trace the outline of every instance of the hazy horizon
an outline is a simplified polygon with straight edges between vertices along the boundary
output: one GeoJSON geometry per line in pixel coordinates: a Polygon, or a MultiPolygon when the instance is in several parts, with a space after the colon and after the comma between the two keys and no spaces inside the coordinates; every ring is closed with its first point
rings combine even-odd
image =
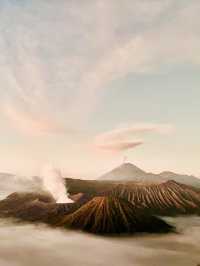
{"type": "Polygon", "coordinates": [[[23,174],[11,172],[4,172],[0,171],[0,174],[4,175],[4,178],[6,174],[10,175],[9,174],[20,177],[26,177],[30,179],[31,178],[35,176],[42,178],[42,176],[45,170],[45,168],[49,168],[50,173],[56,171],[60,172],[61,176],[65,178],[69,178],[82,179],[96,180],[97,179],[102,178],[103,175],[107,174],[116,169],[124,165],[125,164],[131,164],[142,170],[147,173],[151,173],[157,175],[161,174],[165,172],[170,172],[176,174],[181,175],[193,176],[199,179],[200,179],[200,176],[191,174],[191,173],[178,172],[172,171],[165,169],[161,171],[149,171],[140,167],[138,166],[140,165],[136,165],[129,161],[124,162],[124,161],[120,164],[112,166],[114,167],[109,167],[103,171],[99,171],[99,172],[95,174],[79,173],[67,172],[57,167],[57,168],[51,165],[47,165],[36,175],[27,174],[23,174]]]}
{"type": "Polygon", "coordinates": [[[125,155],[131,162],[148,172],[158,173],[166,170],[179,173],[190,174],[200,177],[199,159],[200,155],[200,125],[197,120],[200,115],[199,101],[200,97],[199,55],[200,39],[199,24],[200,2],[195,0],[188,1],[160,0],[88,1],[32,1],[1,0],[0,5],[1,24],[0,29],[0,122],[0,165],[0,172],[5,172],[23,175],[39,175],[47,163],[60,169],[65,174],[76,176],[96,177],[121,164],[125,155]]]}

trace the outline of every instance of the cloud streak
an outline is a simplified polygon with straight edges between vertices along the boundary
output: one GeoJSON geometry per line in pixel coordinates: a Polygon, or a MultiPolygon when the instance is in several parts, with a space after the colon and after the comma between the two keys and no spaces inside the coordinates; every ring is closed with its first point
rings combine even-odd
{"type": "Polygon", "coordinates": [[[12,105],[4,105],[2,108],[7,118],[11,121],[12,121],[11,125],[15,128],[19,130],[20,132],[25,133],[32,136],[39,136],[49,134],[59,134],[68,133],[72,134],[72,131],[68,129],[64,128],[64,126],[57,121],[54,120],[48,117],[45,117],[38,114],[36,117],[35,114],[32,114],[23,110],[12,108],[12,105]]]}
{"type": "Polygon", "coordinates": [[[112,142],[113,141],[105,143],[99,142],[101,143],[96,143],[97,147],[103,150],[106,150],[114,152],[119,152],[127,150],[132,149],[144,143],[141,141],[114,141],[112,142]]]}
{"type": "Polygon", "coordinates": [[[144,124],[139,124],[126,126],[124,127],[120,127],[111,131],[103,133],[97,136],[96,137],[94,143],[97,148],[104,150],[109,150],[115,152],[119,152],[135,148],[136,147],[143,144],[145,142],[142,140],[136,140],[135,138],[136,134],[144,134],[153,132],[154,133],[162,134],[166,135],[171,133],[173,129],[172,125],[166,124],[158,124],[142,123],[144,124]]]}

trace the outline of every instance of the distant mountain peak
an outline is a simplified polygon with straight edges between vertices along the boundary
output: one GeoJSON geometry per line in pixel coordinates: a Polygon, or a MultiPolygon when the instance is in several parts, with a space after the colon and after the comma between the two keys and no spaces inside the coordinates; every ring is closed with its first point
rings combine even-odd
{"type": "Polygon", "coordinates": [[[140,182],[147,183],[161,183],[169,180],[173,180],[184,184],[197,186],[200,187],[200,179],[194,176],[181,174],[178,174],[171,171],[164,171],[159,174],[150,173],[146,172],[135,165],[129,162],[126,162],[108,172],[100,177],[101,180],[113,180],[121,182],[126,181],[140,182]]]}
{"type": "Polygon", "coordinates": [[[126,162],[121,164],[122,166],[133,167],[138,167],[132,163],[128,162],[126,162]]]}
{"type": "Polygon", "coordinates": [[[118,169],[127,170],[136,172],[141,173],[145,173],[145,171],[144,171],[135,165],[131,163],[127,162],[128,163],[124,163],[122,164],[118,167],[112,170],[118,169]]]}
{"type": "Polygon", "coordinates": [[[134,177],[138,177],[142,175],[142,176],[146,174],[146,172],[145,172],[141,169],[135,165],[131,163],[127,162],[126,162],[115,168],[111,171],[102,176],[101,179],[105,179],[110,180],[114,179],[115,180],[121,180],[125,179],[130,180],[134,177]]]}
{"type": "Polygon", "coordinates": [[[142,170],[134,164],[129,162],[124,162],[126,163],[122,163],[121,166],[124,167],[129,167],[136,168],[142,170]]]}

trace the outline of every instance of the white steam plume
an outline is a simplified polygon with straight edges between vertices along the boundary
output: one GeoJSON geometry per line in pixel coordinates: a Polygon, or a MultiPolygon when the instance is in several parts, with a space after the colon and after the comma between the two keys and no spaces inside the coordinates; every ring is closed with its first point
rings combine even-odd
{"type": "Polygon", "coordinates": [[[71,203],[73,202],[68,196],[67,188],[66,188],[64,179],[61,174],[61,172],[57,169],[50,166],[47,166],[43,169],[42,174],[43,186],[45,190],[49,191],[55,199],[57,203],[71,203]]]}

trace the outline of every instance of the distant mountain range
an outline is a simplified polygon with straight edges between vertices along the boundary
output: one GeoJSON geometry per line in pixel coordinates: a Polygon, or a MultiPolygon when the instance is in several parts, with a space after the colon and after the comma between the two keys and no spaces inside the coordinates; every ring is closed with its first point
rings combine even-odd
{"type": "Polygon", "coordinates": [[[194,177],[196,176],[178,174],[168,171],[161,172],[160,174],[155,174],[146,172],[133,164],[129,163],[125,163],[103,175],[98,179],[101,180],[106,180],[121,181],[119,182],[126,181],[142,182],[149,183],[156,183],[165,182],[169,180],[173,180],[184,184],[189,185],[200,187],[200,178],[194,177]]]}

